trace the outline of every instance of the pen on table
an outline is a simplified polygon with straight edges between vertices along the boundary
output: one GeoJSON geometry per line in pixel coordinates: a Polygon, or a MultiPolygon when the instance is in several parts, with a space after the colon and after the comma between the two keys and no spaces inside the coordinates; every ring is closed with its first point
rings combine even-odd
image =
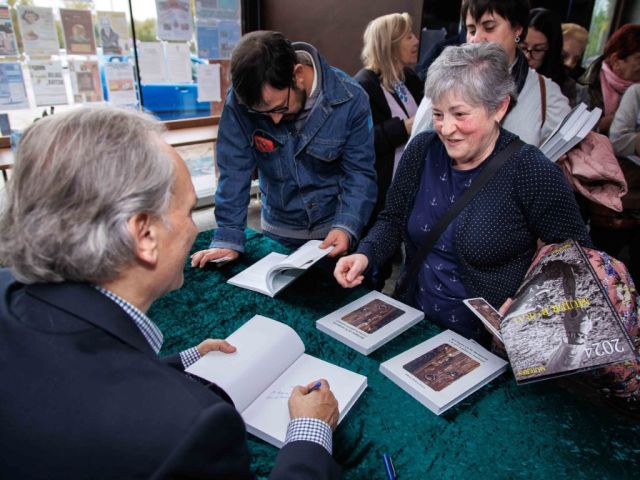
{"type": "Polygon", "coordinates": [[[383,459],[388,479],[389,480],[396,480],[396,475],[394,467],[391,458],[387,453],[383,453],[383,459]]]}
{"type": "Polygon", "coordinates": [[[309,388],[308,393],[310,393],[320,388],[321,386],[321,382],[319,381],[317,381],[314,385],[309,388]]]}

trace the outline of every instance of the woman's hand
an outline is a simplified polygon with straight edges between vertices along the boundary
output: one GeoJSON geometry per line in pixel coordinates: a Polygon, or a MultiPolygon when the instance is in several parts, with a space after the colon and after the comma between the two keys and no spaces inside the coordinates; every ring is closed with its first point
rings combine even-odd
{"type": "Polygon", "coordinates": [[[337,262],[334,272],[334,276],[339,284],[343,287],[350,288],[360,285],[364,278],[363,273],[366,269],[368,265],[368,259],[365,255],[356,253],[342,258],[337,262]]]}

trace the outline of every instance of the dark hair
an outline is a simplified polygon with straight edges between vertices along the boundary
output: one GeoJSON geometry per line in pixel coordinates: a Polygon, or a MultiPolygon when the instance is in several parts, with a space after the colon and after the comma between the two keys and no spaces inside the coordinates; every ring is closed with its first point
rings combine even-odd
{"type": "Polygon", "coordinates": [[[249,107],[253,107],[261,103],[262,97],[262,89],[265,84],[280,90],[289,87],[292,83],[294,66],[296,62],[296,54],[290,42],[280,32],[266,31],[258,31],[245,34],[232,52],[230,69],[233,91],[241,103],[249,107]]]}
{"type": "Polygon", "coordinates": [[[543,8],[535,8],[530,11],[528,27],[533,27],[546,36],[549,49],[545,54],[542,64],[537,68],[537,72],[549,78],[561,87],[566,79],[566,74],[562,58],[563,37],[560,17],[553,11],[543,8]]]}
{"type": "Polygon", "coordinates": [[[604,49],[603,58],[608,59],[612,54],[616,53],[619,59],[624,59],[633,54],[640,51],[640,24],[626,24],[614,32],[607,42],[604,49]]]}
{"type": "Polygon", "coordinates": [[[461,18],[463,23],[466,23],[467,12],[474,20],[478,21],[486,12],[495,13],[506,19],[514,27],[520,26],[524,29],[520,36],[523,40],[526,36],[526,30],[528,22],[529,10],[529,0],[463,0],[461,7],[461,18]]]}

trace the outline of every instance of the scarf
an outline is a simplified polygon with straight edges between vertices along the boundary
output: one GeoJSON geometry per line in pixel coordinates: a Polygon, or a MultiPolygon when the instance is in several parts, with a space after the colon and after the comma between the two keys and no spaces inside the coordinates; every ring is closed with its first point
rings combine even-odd
{"type": "Polygon", "coordinates": [[[511,75],[517,88],[517,92],[520,93],[524,86],[529,70],[529,66],[526,57],[518,47],[516,50],[516,59],[515,63],[511,66],[511,75]]]}
{"type": "Polygon", "coordinates": [[[600,73],[601,91],[602,89],[604,108],[604,115],[614,114],[618,107],[622,96],[627,89],[634,83],[623,79],[612,71],[606,61],[603,61],[600,73]]]}

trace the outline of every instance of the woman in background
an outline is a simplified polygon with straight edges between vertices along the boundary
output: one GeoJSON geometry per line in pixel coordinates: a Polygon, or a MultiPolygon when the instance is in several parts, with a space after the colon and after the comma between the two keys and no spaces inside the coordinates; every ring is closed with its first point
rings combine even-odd
{"type": "MultiPolygon", "coordinates": [[[[550,80],[539,76],[528,64],[526,57],[517,46],[526,36],[529,11],[529,2],[525,0],[463,0],[461,10],[461,19],[467,28],[467,42],[472,43],[490,42],[500,45],[507,54],[511,75],[516,85],[517,93],[517,100],[503,120],[503,127],[517,135],[525,142],[539,147],[570,111],[568,100],[560,91],[560,87],[550,80]]],[[[426,98],[421,101],[414,123],[413,135],[432,127],[430,102],[426,98]]],[[[429,97],[429,92],[425,91],[425,97],[429,97]]]]}
{"type": "Polygon", "coordinates": [[[610,126],[623,94],[632,84],[640,82],[640,24],[626,24],[619,29],[610,37],[605,46],[603,54],[590,65],[579,81],[588,87],[588,104],[589,108],[598,107],[603,110],[603,115],[598,124],[598,130],[602,133],[607,134],[610,126]]]}
{"type": "Polygon", "coordinates": [[[567,73],[562,60],[563,39],[560,18],[555,12],[544,8],[535,8],[530,11],[528,27],[525,40],[518,45],[527,58],[529,66],[538,73],[553,80],[560,88],[562,93],[568,98],[571,108],[577,103],[576,94],[576,82],[567,73]]]}
{"type": "MultiPolygon", "coordinates": [[[[622,97],[631,86],[640,83],[640,24],[628,24],[615,31],[605,45],[603,54],[590,65],[579,81],[587,86],[589,108],[598,107],[603,110],[603,115],[597,125],[600,132],[608,134],[614,117],[621,103],[622,97]]],[[[594,203],[589,204],[591,233],[593,241],[597,248],[617,257],[628,251],[629,259],[623,257],[632,276],[636,282],[640,281],[640,257],[638,245],[640,238],[640,204],[638,200],[637,166],[623,159],[621,165],[630,191],[622,198],[623,212],[618,212],[594,203]]],[[[613,139],[619,144],[615,133],[613,139]]]]}
{"type": "MultiPolygon", "coordinates": [[[[383,208],[387,191],[396,168],[410,134],[417,106],[423,94],[423,84],[411,67],[417,62],[419,41],[412,31],[412,20],[408,13],[395,13],[376,18],[369,23],[363,35],[364,45],[361,56],[364,66],[354,77],[368,94],[374,127],[375,164],[378,184],[378,196],[369,225],[373,225],[376,217],[383,208]]],[[[381,289],[391,272],[391,264],[389,262],[378,269],[372,271],[368,282],[372,288],[381,289]]]]}
{"type": "Polygon", "coordinates": [[[563,42],[562,53],[563,63],[569,75],[576,80],[585,72],[581,65],[582,58],[588,42],[588,31],[580,25],[573,23],[562,23],[562,27],[563,42]]]}

